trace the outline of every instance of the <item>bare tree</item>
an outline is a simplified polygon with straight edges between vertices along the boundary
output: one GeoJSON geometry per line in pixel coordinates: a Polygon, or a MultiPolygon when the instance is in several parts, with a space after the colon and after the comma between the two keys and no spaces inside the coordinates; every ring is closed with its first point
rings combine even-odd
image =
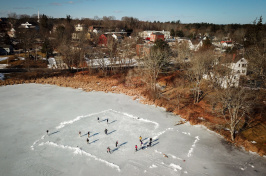
{"type": "Polygon", "coordinates": [[[239,131],[240,129],[243,125],[243,121],[248,117],[250,118],[248,115],[252,106],[252,102],[253,98],[251,98],[251,94],[247,92],[244,88],[227,88],[229,89],[220,90],[219,96],[218,100],[221,106],[222,107],[220,112],[224,118],[226,122],[229,127],[229,129],[231,136],[231,140],[234,141],[235,139],[236,131],[239,131]]]}
{"type": "Polygon", "coordinates": [[[167,65],[170,61],[169,52],[169,50],[165,48],[158,49],[160,48],[152,48],[149,55],[144,58],[140,63],[143,67],[142,69],[144,77],[143,77],[145,82],[148,84],[150,89],[154,92],[156,92],[156,81],[158,77],[159,73],[161,73],[163,70],[167,65]]]}
{"type": "Polygon", "coordinates": [[[113,67],[116,62],[117,52],[118,54],[117,46],[118,48],[118,43],[112,36],[108,36],[106,48],[107,48],[107,53],[109,57],[110,67],[111,71],[113,71],[114,67],[113,67]]]}
{"type": "Polygon", "coordinates": [[[193,91],[194,103],[199,103],[201,96],[202,98],[203,93],[201,89],[201,84],[204,75],[209,75],[211,71],[213,65],[214,57],[212,51],[208,50],[209,51],[203,51],[195,53],[191,59],[191,64],[192,66],[188,69],[187,74],[194,85],[193,86],[193,91]]]}
{"type": "Polygon", "coordinates": [[[132,60],[133,56],[137,55],[136,54],[135,52],[136,44],[135,40],[131,38],[126,38],[121,42],[120,42],[118,46],[119,54],[119,59],[118,57],[119,61],[120,67],[121,68],[127,64],[132,64],[132,60]]]}

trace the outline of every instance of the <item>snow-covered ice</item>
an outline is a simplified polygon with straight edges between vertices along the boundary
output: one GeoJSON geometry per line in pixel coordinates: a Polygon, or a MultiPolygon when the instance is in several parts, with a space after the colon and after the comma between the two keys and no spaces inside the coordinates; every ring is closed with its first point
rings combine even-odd
{"type": "Polygon", "coordinates": [[[65,88],[50,85],[25,84],[21,85],[5,86],[0,87],[0,149],[0,175],[6,176],[27,175],[33,176],[44,175],[90,175],[95,176],[125,175],[129,176],[138,175],[146,175],[150,176],[159,175],[215,175],[219,176],[228,175],[266,175],[266,158],[250,153],[227,144],[222,138],[202,127],[198,126],[197,128],[186,123],[182,125],[175,126],[176,122],[182,120],[179,116],[168,113],[162,108],[144,105],[126,95],[100,92],[85,92],[79,89],[65,88]],[[144,147],[140,148],[139,136],[142,136],[144,147]],[[152,146],[148,147],[150,137],[153,139],[152,146]],[[107,153],[107,147],[111,147],[111,154],[107,153]],[[90,131],[89,144],[86,140],[90,131]],[[139,145],[136,153],[134,146],[139,145]],[[107,134],[103,133],[106,128],[108,130],[107,134]],[[114,145],[118,140],[118,147],[114,145]],[[97,117],[101,118],[98,123],[97,117]],[[46,130],[50,131],[46,135],[46,130]],[[81,136],[78,135],[81,130],[81,136]]]}

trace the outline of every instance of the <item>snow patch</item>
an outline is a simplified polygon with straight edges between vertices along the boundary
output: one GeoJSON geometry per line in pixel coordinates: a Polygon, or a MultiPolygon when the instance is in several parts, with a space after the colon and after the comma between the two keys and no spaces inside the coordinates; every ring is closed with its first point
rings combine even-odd
{"type": "Polygon", "coordinates": [[[39,140],[36,140],[31,147],[32,150],[34,150],[34,146],[35,146],[38,141],[39,143],[39,140]]]}
{"type": "Polygon", "coordinates": [[[254,165],[249,164],[250,167],[254,168],[254,165]]]}
{"type": "Polygon", "coordinates": [[[244,171],[246,168],[241,167],[240,169],[244,171]]]}
{"type": "Polygon", "coordinates": [[[169,166],[175,170],[173,171],[177,171],[177,168],[179,170],[183,170],[181,169],[183,168],[178,165],[171,163],[169,166]]]}
{"type": "Polygon", "coordinates": [[[121,112],[114,110],[111,109],[112,112],[113,110],[113,112],[121,114],[131,118],[139,120],[144,122],[151,123],[155,124],[155,128],[156,130],[159,126],[160,125],[156,122],[150,120],[137,117],[127,113],[121,112]]]}
{"type": "Polygon", "coordinates": [[[169,130],[173,130],[173,128],[167,128],[167,129],[161,132],[160,132],[154,137],[152,138],[156,139],[161,135],[165,133],[165,132],[169,130]]]}
{"type": "Polygon", "coordinates": [[[0,57],[0,61],[6,60],[10,57],[0,57]]]}
{"type": "Polygon", "coordinates": [[[65,125],[72,124],[77,121],[83,119],[83,118],[95,115],[102,113],[104,113],[108,111],[110,111],[110,109],[106,110],[96,113],[94,113],[84,116],[79,116],[76,118],[72,120],[68,121],[61,122],[59,126],[56,127],[56,129],[60,129],[64,127],[65,125]]]}
{"type": "Polygon", "coordinates": [[[163,153],[156,150],[153,150],[157,153],[161,154],[163,153]]]}
{"type": "Polygon", "coordinates": [[[183,134],[191,136],[191,134],[187,132],[182,132],[183,134]]]}
{"type": "Polygon", "coordinates": [[[258,142],[254,141],[251,141],[251,143],[256,144],[258,142]]]}
{"type": "Polygon", "coordinates": [[[153,164],[151,164],[153,165],[148,168],[157,168],[157,166],[153,164]]]}
{"type": "Polygon", "coordinates": [[[198,136],[194,137],[196,138],[194,142],[187,155],[187,157],[191,157],[193,151],[195,147],[195,144],[200,140],[198,136]]]}

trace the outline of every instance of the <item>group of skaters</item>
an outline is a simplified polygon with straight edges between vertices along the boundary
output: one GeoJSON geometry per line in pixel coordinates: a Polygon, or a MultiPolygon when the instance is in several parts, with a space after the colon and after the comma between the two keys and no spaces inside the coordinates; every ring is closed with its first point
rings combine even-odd
{"type": "MultiPolygon", "coordinates": [[[[141,135],[139,138],[140,142],[140,149],[143,149],[144,148],[143,143],[141,135]]],[[[150,138],[149,145],[148,143],[147,147],[151,147],[152,145],[152,138],[150,138]]],[[[138,151],[138,147],[139,146],[135,145],[135,151],[138,151]]]]}
{"type": "MultiPolygon", "coordinates": [[[[140,144],[140,149],[143,149],[144,148],[143,143],[141,135],[139,138],[140,144]]],[[[86,140],[87,144],[89,144],[90,131],[87,132],[88,136],[86,140]]],[[[150,138],[149,143],[147,146],[147,147],[151,147],[152,145],[152,138],[150,138]]],[[[107,148],[107,153],[110,153],[111,155],[111,150],[109,146],[107,148]]],[[[108,135],[108,131],[105,127],[104,133],[107,135],[108,135]]],[[[139,146],[135,145],[135,151],[138,151],[138,147],[139,146]]],[[[118,141],[116,141],[115,143],[116,149],[118,146],[118,141]]],[[[98,123],[100,122],[100,118],[98,117],[97,116],[98,123]]],[[[45,131],[47,132],[47,135],[49,135],[49,130],[45,131]]],[[[79,135],[81,138],[81,131],[79,131],[79,135]]],[[[106,120],[108,125],[108,118],[106,120]]]]}

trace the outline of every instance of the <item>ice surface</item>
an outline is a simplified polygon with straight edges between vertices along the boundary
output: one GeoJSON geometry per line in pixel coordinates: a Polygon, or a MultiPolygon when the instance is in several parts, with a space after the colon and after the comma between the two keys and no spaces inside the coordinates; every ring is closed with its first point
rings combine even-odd
{"type": "Polygon", "coordinates": [[[187,123],[176,126],[175,125],[181,118],[165,111],[164,109],[141,104],[126,95],[100,92],[87,92],[77,89],[65,88],[49,85],[25,84],[0,87],[0,149],[0,175],[6,176],[27,175],[33,176],[44,175],[96,175],[125,175],[129,176],[138,175],[146,175],[150,176],[159,175],[214,175],[218,176],[227,175],[266,175],[266,158],[238,149],[226,143],[221,137],[201,126],[195,127],[187,123]],[[139,136],[142,136],[144,147],[140,148],[139,136]],[[152,147],[147,147],[150,137],[152,141],[152,147]],[[111,154],[107,153],[107,147],[111,147],[111,154]],[[90,131],[89,144],[86,140],[90,131]],[[135,151],[135,145],[138,145],[138,152],[135,151]],[[118,147],[114,145],[118,140],[118,147]],[[107,135],[103,132],[108,129],[107,135]],[[97,117],[101,118],[98,123],[97,117]],[[46,135],[46,130],[50,131],[46,135]],[[81,136],[78,135],[81,130],[81,136]]]}

